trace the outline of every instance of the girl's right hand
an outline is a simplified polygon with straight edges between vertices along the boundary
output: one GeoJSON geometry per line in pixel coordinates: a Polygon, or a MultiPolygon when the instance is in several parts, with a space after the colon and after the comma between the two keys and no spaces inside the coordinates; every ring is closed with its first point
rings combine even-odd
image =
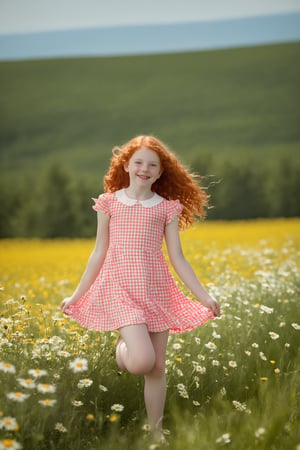
{"type": "Polygon", "coordinates": [[[66,297],[62,302],[60,306],[61,310],[65,313],[67,308],[73,304],[74,304],[77,302],[73,300],[72,297],[66,297]]]}

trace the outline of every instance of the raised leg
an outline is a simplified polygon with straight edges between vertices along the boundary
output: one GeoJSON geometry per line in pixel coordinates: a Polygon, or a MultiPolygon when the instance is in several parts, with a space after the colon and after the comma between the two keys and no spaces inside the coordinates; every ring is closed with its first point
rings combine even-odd
{"type": "Polygon", "coordinates": [[[138,325],[133,325],[121,328],[120,331],[120,337],[117,344],[116,351],[116,358],[118,366],[123,370],[126,370],[135,375],[144,375],[151,371],[155,363],[156,357],[153,345],[146,325],[144,324],[140,324],[138,325]]]}

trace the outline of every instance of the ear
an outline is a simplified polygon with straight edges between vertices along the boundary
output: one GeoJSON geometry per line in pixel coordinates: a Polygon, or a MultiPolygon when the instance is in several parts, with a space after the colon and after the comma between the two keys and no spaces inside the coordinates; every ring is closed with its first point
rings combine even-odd
{"type": "Polygon", "coordinates": [[[129,162],[125,163],[123,167],[126,173],[127,172],[128,174],[129,170],[128,167],[128,163],[129,162]]]}

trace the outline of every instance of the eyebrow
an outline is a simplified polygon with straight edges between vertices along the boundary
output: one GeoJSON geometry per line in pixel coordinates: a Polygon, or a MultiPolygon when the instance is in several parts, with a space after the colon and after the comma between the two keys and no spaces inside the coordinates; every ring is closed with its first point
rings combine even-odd
{"type": "MultiPolygon", "coordinates": [[[[157,164],[161,162],[157,160],[151,160],[147,162],[153,163],[157,163],[157,164]]],[[[143,158],[138,157],[134,159],[136,160],[134,161],[143,161],[143,158]]]]}

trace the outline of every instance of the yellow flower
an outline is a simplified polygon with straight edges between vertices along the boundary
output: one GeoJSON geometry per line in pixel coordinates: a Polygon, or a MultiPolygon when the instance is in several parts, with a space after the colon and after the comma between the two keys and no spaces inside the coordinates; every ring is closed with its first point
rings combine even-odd
{"type": "Polygon", "coordinates": [[[119,415],[114,413],[115,414],[111,414],[109,418],[109,421],[113,423],[119,421],[120,416],[119,415]]]}
{"type": "Polygon", "coordinates": [[[91,414],[87,414],[86,418],[88,419],[86,420],[93,421],[95,419],[94,415],[90,413],[91,414]]]}

